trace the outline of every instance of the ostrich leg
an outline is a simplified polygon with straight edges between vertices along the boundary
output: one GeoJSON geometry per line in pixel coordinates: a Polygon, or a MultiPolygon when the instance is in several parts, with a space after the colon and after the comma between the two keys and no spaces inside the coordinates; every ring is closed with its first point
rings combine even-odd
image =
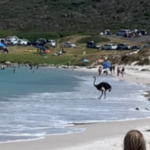
{"type": "Polygon", "coordinates": [[[104,99],[106,99],[106,91],[104,91],[104,99]]]}
{"type": "Polygon", "coordinates": [[[102,93],[100,97],[99,98],[100,100],[103,95],[103,90],[102,93]]]}

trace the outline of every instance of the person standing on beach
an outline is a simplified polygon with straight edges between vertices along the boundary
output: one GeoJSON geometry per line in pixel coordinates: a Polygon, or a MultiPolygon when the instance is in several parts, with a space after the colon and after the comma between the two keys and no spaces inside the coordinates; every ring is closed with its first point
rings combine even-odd
{"type": "Polygon", "coordinates": [[[125,135],[124,139],[124,143],[123,146],[124,146],[123,150],[146,150],[146,143],[143,135],[140,131],[136,130],[131,130],[125,135]]]}
{"type": "Polygon", "coordinates": [[[120,72],[120,68],[118,66],[117,71],[117,76],[119,76],[120,72]]]}
{"type": "Polygon", "coordinates": [[[39,65],[37,65],[36,67],[37,71],[39,69],[39,65]]]}
{"type": "Polygon", "coordinates": [[[124,66],[121,71],[122,77],[123,77],[125,70],[124,66]]]}
{"type": "Polygon", "coordinates": [[[115,72],[115,65],[112,65],[112,68],[114,74],[115,72]]]}
{"type": "Polygon", "coordinates": [[[67,64],[68,66],[68,70],[70,66],[70,61],[69,60],[67,64]]]}
{"type": "Polygon", "coordinates": [[[99,66],[98,71],[100,77],[102,70],[102,66],[99,66]]]}
{"type": "Polygon", "coordinates": [[[111,76],[112,74],[113,68],[112,67],[114,66],[111,66],[110,68],[111,76]]]}

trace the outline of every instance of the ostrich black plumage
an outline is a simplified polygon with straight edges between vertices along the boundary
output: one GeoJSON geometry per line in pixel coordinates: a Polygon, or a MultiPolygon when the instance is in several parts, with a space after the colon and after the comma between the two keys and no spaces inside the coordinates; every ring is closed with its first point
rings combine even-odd
{"type": "Polygon", "coordinates": [[[100,100],[104,93],[104,100],[106,97],[106,91],[108,90],[110,93],[111,89],[111,85],[106,82],[102,82],[96,85],[95,83],[96,79],[96,77],[94,77],[94,81],[93,84],[97,89],[98,90],[102,92],[101,96],[99,98],[100,100]]]}

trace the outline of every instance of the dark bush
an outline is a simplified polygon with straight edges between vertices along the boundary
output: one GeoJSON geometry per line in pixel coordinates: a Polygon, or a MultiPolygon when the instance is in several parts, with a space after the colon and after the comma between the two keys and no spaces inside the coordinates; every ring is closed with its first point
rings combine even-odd
{"type": "Polygon", "coordinates": [[[86,43],[90,41],[93,41],[97,43],[104,42],[108,42],[111,40],[107,38],[103,38],[99,36],[90,36],[88,37],[84,37],[78,40],[77,43],[86,43]]]}

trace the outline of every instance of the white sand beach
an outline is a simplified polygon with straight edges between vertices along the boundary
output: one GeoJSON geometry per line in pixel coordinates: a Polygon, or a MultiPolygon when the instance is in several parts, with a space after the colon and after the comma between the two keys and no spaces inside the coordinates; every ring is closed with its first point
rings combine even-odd
{"type": "MultiPolygon", "coordinates": [[[[150,119],[141,119],[139,120],[124,121],[112,122],[107,122],[88,124],[81,124],[75,125],[76,127],[81,128],[85,128],[86,130],[85,132],[73,134],[62,135],[48,136],[43,139],[39,140],[29,141],[23,142],[1,143],[0,145],[1,149],[6,150],[105,150],[103,149],[112,150],[118,150],[123,149],[122,144],[123,146],[123,139],[127,131],[131,130],[132,129],[137,129],[141,131],[144,135],[147,144],[147,148],[150,148],[150,131],[146,131],[146,130],[150,130],[150,119]]],[[[131,82],[135,82],[139,84],[150,84],[150,71],[140,71],[141,69],[150,68],[150,66],[145,66],[141,67],[137,66],[125,66],[125,73],[124,77],[117,77],[121,80],[125,80],[131,82]]],[[[97,72],[97,68],[91,69],[83,69],[82,67],[82,71],[84,70],[86,71],[97,72]]]]}

